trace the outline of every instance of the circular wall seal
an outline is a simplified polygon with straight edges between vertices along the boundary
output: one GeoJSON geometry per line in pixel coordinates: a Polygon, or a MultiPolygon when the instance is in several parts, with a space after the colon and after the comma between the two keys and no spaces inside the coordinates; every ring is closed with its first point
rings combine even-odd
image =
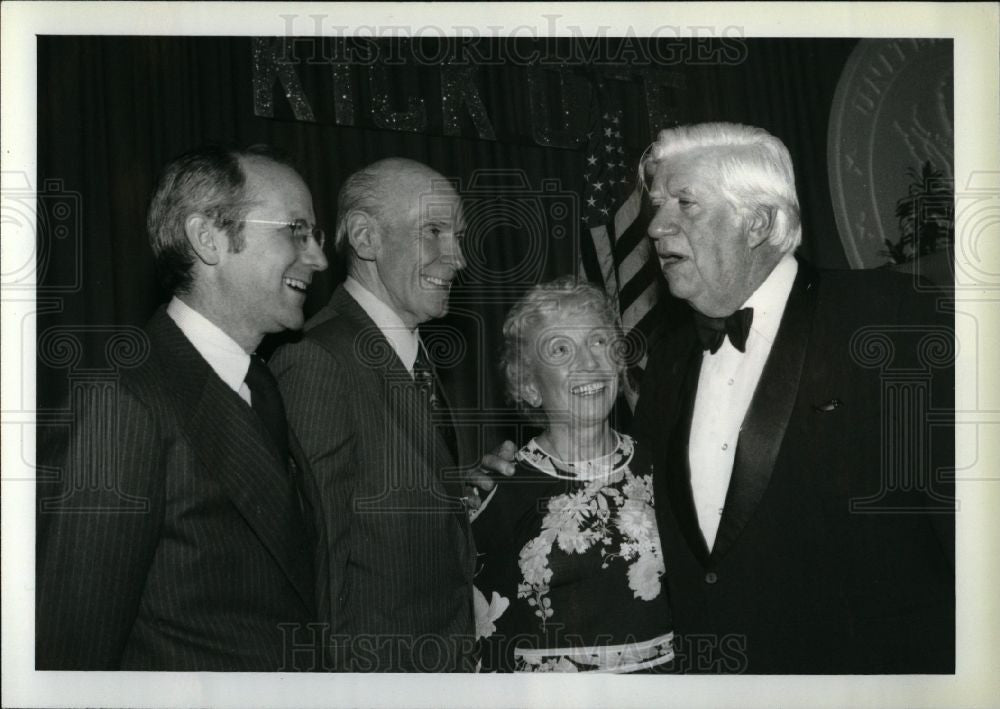
{"type": "Polygon", "coordinates": [[[886,241],[899,242],[901,234],[895,211],[898,200],[908,196],[914,180],[911,170],[919,175],[927,162],[947,180],[953,180],[954,150],[953,41],[949,39],[862,39],[848,59],[836,89],[829,123],[827,153],[831,197],[838,229],[848,261],[853,268],[873,268],[892,263],[886,252],[886,241]]]}

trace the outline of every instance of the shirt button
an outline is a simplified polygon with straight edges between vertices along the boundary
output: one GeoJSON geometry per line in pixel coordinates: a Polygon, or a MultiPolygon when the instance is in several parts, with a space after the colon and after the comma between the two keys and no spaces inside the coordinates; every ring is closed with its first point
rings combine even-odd
{"type": "Polygon", "coordinates": [[[735,379],[731,378],[727,380],[729,385],[733,385],[734,384],[734,380],[735,379]]]}
{"type": "Polygon", "coordinates": [[[721,447],[723,451],[728,449],[728,443],[723,443],[721,447]]]}
{"type": "Polygon", "coordinates": [[[718,577],[716,573],[710,570],[705,576],[705,582],[709,584],[714,584],[718,581],[718,577]]]}

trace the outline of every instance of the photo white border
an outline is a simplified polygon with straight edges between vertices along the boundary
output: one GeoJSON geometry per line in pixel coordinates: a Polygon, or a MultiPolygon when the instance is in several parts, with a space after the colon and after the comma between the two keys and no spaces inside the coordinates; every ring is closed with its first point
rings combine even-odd
{"type": "MultiPolygon", "coordinates": [[[[34,458],[34,302],[29,292],[2,292],[2,399],[2,662],[4,706],[260,707],[537,705],[542,706],[863,706],[895,707],[991,705],[1000,694],[1000,625],[997,598],[1000,533],[995,517],[1000,507],[1000,392],[997,387],[1000,358],[1000,289],[993,285],[956,291],[959,384],[956,403],[959,445],[975,445],[975,466],[958,472],[958,660],[956,676],[743,677],[737,676],[420,676],[173,673],[33,672],[34,486],[30,463],[34,458]]],[[[475,29],[492,36],[595,35],[648,35],[654,27],[680,27],[681,36],[705,36],[731,26],[741,27],[745,37],[952,37],[955,41],[955,190],[962,191],[976,172],[995,173],[1000,165],[998,5],[991,3],[581,3],[415,3],[411,4],[237,3],[4,2],[1,7],[2,172],[36,176],[36,34],[202,35],[287,35],[289,15],[295,15],[294,34],[315,34],[313,15],[324,15],[324,33],[368,27],[442,27],[447,34],[475,29]]],[[[34,228],[17,231],[4,223],[2,238],[3,273],[34,258],[34,228]]],[[[1000,227],[966,224],[958,214],[958,238],[976,228],[975,259],[1000,271],[1000,227]]],[[[971,256],[956,247],[956,260],[971,256]]]]}

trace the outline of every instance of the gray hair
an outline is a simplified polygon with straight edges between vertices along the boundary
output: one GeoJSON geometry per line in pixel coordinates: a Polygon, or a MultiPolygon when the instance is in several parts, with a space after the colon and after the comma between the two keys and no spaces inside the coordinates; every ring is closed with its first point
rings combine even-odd
{"type": "Polygon", "coordinates": [[[351,215],[359,211],[367,214],[377,221],[382,217],[384,207],[380,187],[385,175],[378,162],[358,170],[349,176],[339,191],[337,201],[337,220],[335,230],[335,251],[344,258],[350,258],[350,245],[348,236],[348,222],[351,215]]]}
{"type": "Polygon", "coordinates": [[[640,177],[646,185],[657,164],[674,156],[690,152],[710,152],[711,164],[716,169],[720,191],[735,208],[750,210],[767,207],[775,209],[776,214],[769,242],[784,254],[793,251],[801,242],[800,208],[796,191],[793,166],[787,148],[780,140],[761,128],[739,124],[718,122],[679,126],[661,131],[640,162],[640,177]]]}
{"type": "Polygon", "coordinates": [[[351,257],[349,233],[349,220],[354,213],[364,213],[379,223],[386,213],[390,200],[397,197],[389,192],[392,187],[390,180],[408,172],[436,176],[437,172],[425,164],[407,158],[392,157],[379,160],[352,173],[342,185],[337,197],[337,220],[335,230],[335,252],[350,263],[351,257]]]}
{"type": "Polygon", "coordinates": [[[619,351],[625,344],[622,337],[615,308],[603,291],[592,284],[579,280],[574,276],[565,276],[534,286],[509,310],[502,329],[504,339],[500,362],[500,366],[509,400],[516,404],[526,403],[523,394],[524,386],[533,382],[533,368],[537,346],[538,329],[547,314],[587,311],[596,313],[607,327],[616,333],[616,341],[613,345],[612,358],[616,363],[620,377],[624,373],[625,365],[623,352],[619,351]]]}

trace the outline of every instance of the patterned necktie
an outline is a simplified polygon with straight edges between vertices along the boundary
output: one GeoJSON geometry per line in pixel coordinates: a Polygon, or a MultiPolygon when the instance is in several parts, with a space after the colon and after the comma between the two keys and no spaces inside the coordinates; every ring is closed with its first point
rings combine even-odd
{"type": "Polygon", "coordinates": [[[454,460],[458,461],[456,435],[453,425],[452,418],[441,389],[426,354],[422,343],[418,343],[418,348],[413,367],[414,380],[420,390],[424,392],[428,399],[429,407],[432,413],[432,423],[442,434],[454,460]]]}
{"type": "Polygon", "coordinates": [[[697,334],[703,349],[715,354],[722,345],[727,335],[737,351],[744,352],[753,317],[753,308],[743,308],[726,317],[718,318],[709,317],[695,311],[694,316],[697,334]]]}
{"type": "Polygon", "coordinates": [[[283,461],[287,461],[289,452],[287,420],[282,398],[275,378],[267,366],[260,357],[255,354],[251,356],[250,366],[245,381],[251,392],[252,409],[256,412],[270,434],[273,441],[277,447],[283,461]]]}

